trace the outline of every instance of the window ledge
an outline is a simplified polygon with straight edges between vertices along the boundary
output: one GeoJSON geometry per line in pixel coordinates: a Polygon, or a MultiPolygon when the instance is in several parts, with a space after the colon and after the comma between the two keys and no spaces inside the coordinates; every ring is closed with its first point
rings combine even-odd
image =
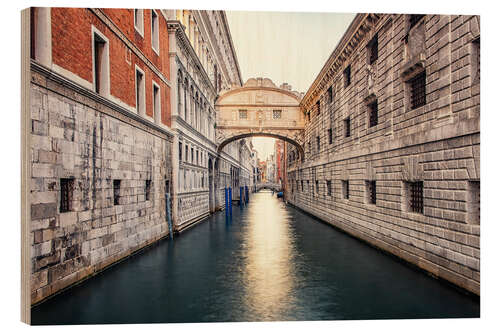
{"type": "Polygon", "coordinates": [[[404,82],[407,82],[420,73],[425,70],[425,66],[426,58],[424,53],[420,53],[414,57],[407,62],[402,66],[401,72],[401,76],[404,82]]]}

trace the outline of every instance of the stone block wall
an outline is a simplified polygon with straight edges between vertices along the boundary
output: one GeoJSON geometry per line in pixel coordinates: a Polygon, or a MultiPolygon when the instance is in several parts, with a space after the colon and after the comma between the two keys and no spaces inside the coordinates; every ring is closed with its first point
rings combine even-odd
{"type": "Polygon", "coordinates": [[[359,14],[300,104],[306,114],[305,143],[306,161],[298,161],[295,147],[288,144],[287,185],[287,200],[294,205],[345,231],[478,295],[480,291],[480,194],[479,16],[426,15],[410,29],[409,15],[391,15],[359,14]],[[425,75],[425,105],[413,108],[411,102],[411,78],[423,71],[425,75]],[[423,182],[423,209],[421,213],[410,211],[410,182],[423,182]],[[370,64],[369,42],[378,37],[378,59],[370,64]],[[375,100],[378,105],[378,123],[371,126],[369,105],[375,100]],[[351,83],[346,86],[344,70],[349,65],[351,70],[351,83]],[[375,181],[376,202],[372,204],[370,184],[375,181]],[[350,121],[350,136],[346,136],[347,117],[350,121]],[[328,95],[330,86],[333,91],[333,99],[328,95]],[[346,199],[346,186],[350,195],[346,199]]]}
{"type": "Polygon", "coordinates": [[[90,92],[82,90],[54,74],[44,71],[32,70],[31,99],[31,222],[31,281],[32,303],[36,303],[74,283],[104,268],[168,234],[165,210],[165,189],[171,185],[171,137],[158,128],[149,127],[146,121],[139,121],[126,115],[127,110],[116,111],[121,107],[106,103],[104,99],[90,92]],[[61,188],[62,179],[67,179],[71,183],[68,200],[69,208],[63,212],[61,188]],[[120,180],[120,188],[114,187],[115,180],[120,180]]]}

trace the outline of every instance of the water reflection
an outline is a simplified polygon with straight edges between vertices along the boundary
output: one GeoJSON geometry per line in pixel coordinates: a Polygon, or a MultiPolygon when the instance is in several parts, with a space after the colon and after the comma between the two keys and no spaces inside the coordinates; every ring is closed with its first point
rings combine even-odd
{"type": "Polygon", "coordinates": [[[244,277],[245,293],[244,300],[248,312],[253,314],[256,320],[279,320],[289,309],[290,304],[293,304],[294,274],[294,264],[292,259],[296,250],[293,235],[289,223],[287,212],[282,204],[277,205],[275,200],[271,200],[271,192],[265,192],[258,196],[254,196],[247,217],[250,223],[246,223],[246,227],[243,231],[244,247],[244,277]]]}

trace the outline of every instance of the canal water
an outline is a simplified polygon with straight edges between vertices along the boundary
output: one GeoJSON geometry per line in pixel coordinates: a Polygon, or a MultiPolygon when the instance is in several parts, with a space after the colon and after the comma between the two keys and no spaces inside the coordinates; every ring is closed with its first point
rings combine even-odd
{"type": "Polygon", "coordinates": [[[285,204],[269,192],[260,192],[253,195],[247,207],[233,206],[232,217],[228,219],[224,212],[216,213],[200,224],[171,240],[165,240],[88,280],[32,308],[32,324],[161,323],[194,322],[267,321],[366,319],[479,317],[479,301],[397,260],[285,204]]]}

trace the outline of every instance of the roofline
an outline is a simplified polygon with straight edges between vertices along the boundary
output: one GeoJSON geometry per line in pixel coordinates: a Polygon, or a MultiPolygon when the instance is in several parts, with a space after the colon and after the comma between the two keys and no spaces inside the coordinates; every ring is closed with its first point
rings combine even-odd
{"type": "Polygon", "coordinates": [[[346,45],[355,31],[359,24],[368,14],[365,13],[363,14],[358,13],[351,22],[344,34],[333,50],[329,57],[324,64],[320,71],[311,85],[307,91],[304,95],[301,102],[306,100],[316,88],[321,80],[323,76],[325,69],[329,68],[334,61],[340,54],[342,50],[346,45]]]}
{"type": "Polygon", "coordinates": [[[238,74],[238,78],[240,82],[240,86],[244,85],[243,84],[243,81],[241,76],[241,72],[237,56],[235,51],[234,44],[232,38],[231,32],[229,28],[225,11],[221,11],[225,28],[227,32],[232,54],[235,61],[238,74]]]}
{"type": "MultiPolygon", "coordinates": [[[[301,99],[293,93],[290,91],[275,87],[252,86],[250,86],[250,87],[240,86],[242,87],[235,88],[227,91],[218,97],[216,102],[215,105],[217,106],[221,106],[219,103],[222,99],[233,94],[245,91],[260,90],[264,90],[273,91],[287,95],[297,100],[297,104],[296,107],[300,106],[301,99]]],[[[294,105],[290,105],[291,107],[295,107],[294,105]]]]}

